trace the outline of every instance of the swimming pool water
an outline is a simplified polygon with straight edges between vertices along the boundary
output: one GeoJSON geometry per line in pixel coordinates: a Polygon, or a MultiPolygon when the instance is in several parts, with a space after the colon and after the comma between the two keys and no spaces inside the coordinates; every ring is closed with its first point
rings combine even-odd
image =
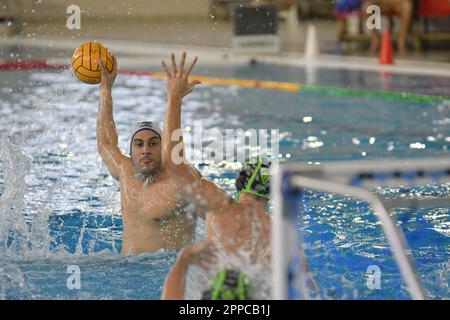
{"type": "MultiPolygon", "coordinates": [[[[17,71],[0,73],[2,81],[0,104],[0,213],[0,299],[72,299],[158,299],[165,276],[176,258],[176,252],[149,254],[133,257],[120,257],[122,224],[120,213],[118,185],[107,173],[97,153],[95,128],[98,103],[98,87],[80,83],[67,70],[60,72],[17,71]],[[81,290],[69,290],[66,285],[69,265],[80,266],[82,285],[81,290]]],[[[206,128],[279,129],[281,161],[321,162],[335,160],[448,156],[450,140],[450,105],[448,101],[434,104],[416,103],[370,97],[342,97],[313,94],[290,93],[256,88],[220,87],[202,85],[186,99],[183,108],[183,126],[192,126],[195,121],[202,121],[206,128]]],[[[306,194],[308,205],[303,213],[308,262],[321,289],[321,297],[333,299],[390,299],[409,298],[376,218],[366,204],[359,201],[311,191],[306,194]],[[365,284],[369,265],[378,265],[382,273],[381,290],[369,290],[365,284]]],[[[320,69],[312,76],[302,69],[263,65],[236,67],[199,68],[199,74],[227,77],[306,82],[344,87],[359,87],[377,90],[382,89],[449,96],[450,79],[444,78],[379,75],[375,73],[320,69]]],[[[398,208],[393,212],[405,233],[420,276],[429,295],[438,299],[449,298],[450,208],[411,209],[398,208]]],[[[154,78],[119,75],[113,91],[115,120],[121,149],[126,152],[131,129],[138,120],[149,119],[162,123],[165,106],[165,83],[154,78]]],[[[233,162],[197,164],[201,172],[231,193],[237,168],[233,162]]],[[[449,195],[450,185],[384,189],[379,191],[394,197],[405,195],[449,195]]],[[[203,224],[199,222],[196,239],[204,238],[203,224]]],[[[188,145],[187,152],[195,152],[188,145]]]]}

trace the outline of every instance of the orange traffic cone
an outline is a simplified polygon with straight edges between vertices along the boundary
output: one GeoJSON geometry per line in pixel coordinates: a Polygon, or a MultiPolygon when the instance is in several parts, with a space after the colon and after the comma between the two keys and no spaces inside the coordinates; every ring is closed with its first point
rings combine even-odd
{"type": "Polygon", "coordinates": [[[394,62],[393,51],[392,42],[389,30],[385,30],[382,37],[381,47],[379,59],[380,64],[393,64],[394,62]]]}

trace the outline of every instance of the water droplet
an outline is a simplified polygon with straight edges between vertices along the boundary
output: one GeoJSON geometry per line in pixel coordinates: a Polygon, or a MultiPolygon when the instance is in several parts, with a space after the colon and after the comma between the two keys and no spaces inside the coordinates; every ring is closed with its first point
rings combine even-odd
{"type": "Polygon", "coordinates": [[[419,142],[414,142],[416,143],[412,143],[408,146],[412,149],[424,149],[426,148],[425,144],[423,144],[419,142]]]}

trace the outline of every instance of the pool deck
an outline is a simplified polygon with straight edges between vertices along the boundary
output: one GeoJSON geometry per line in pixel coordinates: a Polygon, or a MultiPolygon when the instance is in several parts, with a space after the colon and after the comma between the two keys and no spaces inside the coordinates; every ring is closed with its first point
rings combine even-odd
{"type": "Polygon", "coordinates": [[[187,51],[189,55],[198,55],[202,65],[217,65],[235,63],[247,63],[252,59],[263,62],[314,68],[318,66],[322,68],[342,68],[356,70],[450,77],[450,56],[447,51],[439,53],[418,53],[411,51],[402,59],[395,59],[395,65],[379,65],[377,57],[361,51],[351,55],[330,54],[330,47],[336,46],[335,21],[319,21],[315,23],[320,41],[321,55],[314,60],[306,59],[303,53],[307,22],[300,22],[297,27],[298,37],[287,36],[285,23],[280,24],[281,54],[235,54],[231,47],[232,25],[230,21],[173,17],[148,20],[126,21],[119,23],[89,20],[84,21],[81,30],[68,30],[62,22],[42,23],[33,22],[27,23],[21,35],[17,37],[7,36],[0,37],[0,48],[17,47],[36,47],[45,49],[39,56],[27,58],[45,60],[51,63],[69,63],[73,50],[85,41],[97,40],[107,45],[112,52],[118,56],[120,68],[139,69],[160,65],[160,60],[166,57],[171,52],[187,51]]]}

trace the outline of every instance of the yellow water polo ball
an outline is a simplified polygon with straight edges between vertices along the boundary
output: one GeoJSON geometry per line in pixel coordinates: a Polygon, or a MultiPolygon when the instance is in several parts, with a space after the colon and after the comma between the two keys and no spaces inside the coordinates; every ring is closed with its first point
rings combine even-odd
{"type": "Polygon", "coordinates": [[[76,49],[72,57],[72,68],[77,78],[86,83],[91,84],[95,84],[100,83],[101,78],[100,59],[105,65],[107,70],[110,72],[114,69],[114,59],[112,55],[105,46],[98,42],[86,42],[76,49]]]}

